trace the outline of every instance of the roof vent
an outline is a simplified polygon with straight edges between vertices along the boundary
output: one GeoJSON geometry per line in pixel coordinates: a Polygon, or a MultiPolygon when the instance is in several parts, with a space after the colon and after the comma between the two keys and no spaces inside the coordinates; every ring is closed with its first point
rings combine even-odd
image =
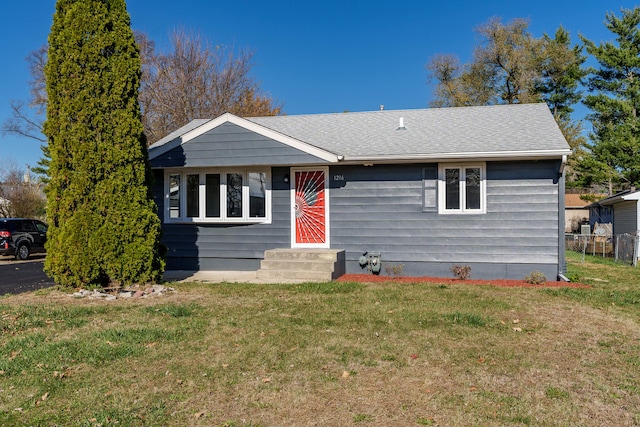
{"type": "Polygon", "coordinates": [[[396,130],[406,130],[406,127],[404,125],[404,119],[405,118],[401,117],[399,119],[399,124],[396,130]]]}

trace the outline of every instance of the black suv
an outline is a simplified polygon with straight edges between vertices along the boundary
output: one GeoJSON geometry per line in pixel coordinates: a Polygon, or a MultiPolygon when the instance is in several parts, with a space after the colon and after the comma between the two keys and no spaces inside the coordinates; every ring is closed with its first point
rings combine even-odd
{"type": "Polygon", "coordinates": [[[15,255],[16,259],[22,260],[26,260],[32,252],[45,252],[44,247],[46,240],[47,225],[39,220],[20,218],[0,218],[0,254],[5,255],[15,255]]]}

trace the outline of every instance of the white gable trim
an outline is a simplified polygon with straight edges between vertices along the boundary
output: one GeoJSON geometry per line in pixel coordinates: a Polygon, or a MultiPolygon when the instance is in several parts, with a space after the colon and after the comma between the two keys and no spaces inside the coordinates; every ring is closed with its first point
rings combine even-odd
{"type": "Polygon", "coordinates": [[[640,191],[639,191],[637,192],[636,192],[622,196],[622,197],[625,201],[640,200],[640,191]]]}
{"type": "Polygon", "coordinates": [[[640,191],[632,193],[630,193],[616,196],[616,195],[610,197],[599,201],[593,204],[599,204],[605,206],[612,205],[626,201],[638,201],[640,204],[640,191]]]}
{"type": "Polygon", "coordinates": [[[311,145],[297,139],[293,138],[229,113],[225,113],[222,115],[209,121],[200,126],[177,137],[171,141],[157,147],[150,147],[149,152],[149,160],[153,159],[221,125],[227,123],[231,123],[258,134],[319,158],[328,162],[339,162],[339,156],[335,154],[311,145]]]}

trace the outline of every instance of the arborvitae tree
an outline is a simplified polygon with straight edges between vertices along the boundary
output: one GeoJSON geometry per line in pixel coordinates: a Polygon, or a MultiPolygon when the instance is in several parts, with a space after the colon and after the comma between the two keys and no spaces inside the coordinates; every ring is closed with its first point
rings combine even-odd
{"type": "Polygon", "coordinates": [[[622,9],[622,14],[620,18],[611,13],[606,14],[605,26],[616,36],[616,44],[609,42],[598,45],[583,37],[587,52],[595,57],[599,64],[599,68],[593,68],[588,83],[588,87],[592,93],[586,97],[584,103],[593,111],[589,116],[593,126],[589,148],[592,155],[583,166],[583,178],[586,184],[607,184],[610,192],[622,187],[640,185],[640,119],[638,115],[640,104],[640,6],[633,9],[622,9]]]}
{"type": "Polygon", "coordinates": [[[141,73],[139,52],[130,25],[130,20],[124,0],[58,0],[49,39],[49,56],[45,71],[48,105],[44,129],[51,157],[49,168],[50,180],[46,188],[49,229],[45,270],[58,284],[67,286],[121,284],[153,281],[160,278],[165,264],[159,252],[160,223],[149,187],[152,177],[148,162],[138,97],[141,73]]]}

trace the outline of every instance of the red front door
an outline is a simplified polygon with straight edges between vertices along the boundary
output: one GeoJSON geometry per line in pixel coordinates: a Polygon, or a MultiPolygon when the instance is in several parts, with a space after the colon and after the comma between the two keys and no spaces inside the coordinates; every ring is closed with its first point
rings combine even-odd
{"type": "Polygon", "coordinates": [[[293,246],[314,247],[312,246],[324,247],[328,247],[327,225],[326,170],[295,170],[294,175],[293,208],[294,237],[293,246]]]}

